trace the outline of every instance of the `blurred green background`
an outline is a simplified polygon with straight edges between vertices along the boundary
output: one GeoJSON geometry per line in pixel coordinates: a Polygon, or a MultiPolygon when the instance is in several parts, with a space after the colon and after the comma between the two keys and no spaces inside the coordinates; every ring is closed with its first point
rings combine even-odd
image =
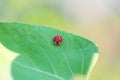
{"type": "MultiPolygon", "coordinates": [[[[38,24],[42,25],[56,28],[65,31],[79,35],[83,36],[95,42],[99,47],[99,53],[100,53],[98,61],[93,70],[90,77],[90,80],[120,80],[120,32],[120,1],[118,0],[0,0],[0,21],[5,22],[21,22],[33,24],[38,24]]],[[[7,64],[6,60],[3,64],[7,64]]],[[[2,62],[2,59],[0,59],[0,62],[2,62]]]]}

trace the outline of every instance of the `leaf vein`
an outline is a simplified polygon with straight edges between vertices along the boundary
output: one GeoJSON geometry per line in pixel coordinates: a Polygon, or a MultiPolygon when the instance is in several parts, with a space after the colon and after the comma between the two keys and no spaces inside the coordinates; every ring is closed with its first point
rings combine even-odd
{"type": "Polygon", "coordinates": [[[13,62],[20,66],[28,69],[33,70],[40,73],[53,77],[60,80],[66,80],[64,79],[63,78],[58,76],[59,75],[52,74],[48,72],[46,72],[42,70],[37,68],[33,68],[20,63],[16,61],[13,62]]]}

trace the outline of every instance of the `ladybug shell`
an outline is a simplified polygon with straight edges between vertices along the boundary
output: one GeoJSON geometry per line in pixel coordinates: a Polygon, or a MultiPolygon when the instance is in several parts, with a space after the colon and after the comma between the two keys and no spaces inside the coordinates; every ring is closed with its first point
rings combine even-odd
{"type": "Polygon", "coordinates": [[[59,46],[61,44],[62,40],[62,36],[57,36],[59,35],[55,36],[53,40],[55,45],[59,46]]]}

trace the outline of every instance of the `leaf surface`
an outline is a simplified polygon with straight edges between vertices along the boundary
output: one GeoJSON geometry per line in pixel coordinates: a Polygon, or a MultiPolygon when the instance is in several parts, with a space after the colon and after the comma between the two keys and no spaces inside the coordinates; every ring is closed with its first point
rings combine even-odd
{"type": "Polygon", "coordinates": [[[19,55],[12,63],[11,72],[14,80],[69,80],[73,79],[75,80],[75,77],[79,75],[80,76],[87,76],[89,72],[93,57],[95,55],[98,53],[98,49],[94,43],[82,37],[54,29],[51,28],[38,25],[33,25],[21,23],[2,23],[1,21],[0,26],[0,43],[1,43],[6,47],[12,51],[13,51],[19,54],[19,55]],[[53,40],[54,36],[56,36],[57,35],[61,35],[63,39],[63,42],[58,46],[54,45],[53,40]]]}

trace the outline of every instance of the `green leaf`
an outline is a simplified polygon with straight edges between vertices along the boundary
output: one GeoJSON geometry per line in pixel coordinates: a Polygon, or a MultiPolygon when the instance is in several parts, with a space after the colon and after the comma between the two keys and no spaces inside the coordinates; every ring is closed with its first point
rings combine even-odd
{"type": "Polygon", "coordinates": [[[2,43],[6,48],[19,54],[19,56],[12,62],[11,73],[12,75],[14,80],[72,80],[86,80],[91,69],[91,67],[96,60],[92,59],[94,58],[97,59],[97,57],[98,49],[94,43],[82,37],[68,33],[54,29],[47,27],[36,25],[32,25],[21,23],[2,23],[1,21],[0,26],[0,43],[2,43]],[[58,46],[54,45],[53,40],[53,39],[55,35],[61,35],[63,39],[63,42],[58,46]],[[79,79],[78,77],[79,75],[79,79]]]}

